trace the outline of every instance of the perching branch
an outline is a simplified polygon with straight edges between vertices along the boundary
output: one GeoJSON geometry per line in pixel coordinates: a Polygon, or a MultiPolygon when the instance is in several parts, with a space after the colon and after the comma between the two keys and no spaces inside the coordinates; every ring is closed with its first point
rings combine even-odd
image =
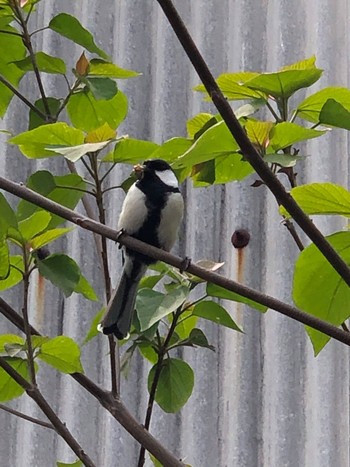
{"type": "MultiPolygon", "coordinates": [[[[114,398],[111,393],[104,390],[97,385],[85,375],[80,373],[76,373],[69,375],[75,380],[95,398],[99,401],[104,408],[109,411],[112,415],[131,435],[135,439],[159,460],[164,465],[170,467],[186,467],[183,463],[177,459],[160,443],[141,425],[137,422],[135,418],[131,415],[123,404],[119,397],[114,398]]],[[[0,297],[0,313],[2,314],[19,329],[24,333],[24,322],[22,317],[7,303],[0,297]]],[[[35,328],[31,326],[31,331],[32,335],[41,335],[35,328]]]]}
{"type": "Polygon", "coordinates": [[[337,253],[310,219],[298,205],[289,193],[287,193],[283,186],[259,154],[249,139],[236,117],[230,105],[223,95],[208,67],[171,0],[157,0],[179,40],[183,48],[199,76],[214,104],[218,110],[244,155],[245,159],[249,162],[256,172],[275,196],[279,204],[285,207],[285,208],[301,228],[312,241],[347,284],[350,285],[350,269],[345,262],[337,253]]]}
{"type": "Polygon", "coordinates": [[[17,372],[6,360],[6,359],[0,356],[0,367],[25,390],[29,397],[31,397],[51,422],[55,430],[67,443],[83,463],[88,467],[95,467],[94,463],[84,451],[76,440],[72,435],[64,423],[63,423],[52,409],[37,387],[30,383],[17,372]]]}
{"type": "MultiPolygon", "coordinates": [[[[135,251],[171,265],[180,269],[183,268],[184,259],[154,247],[125,234],[120,235],[117,231],[84,216],[55,202],[44,197],[20,184],[15,183],[0,176],[0,188],[37,205],[74,223],[87,230],[97,233],[123,245],[135,251]]],[[[350,346],[350,334],[323,320],[302,311],[275,298],[243,285],[225,277],[221,276],[215,272],[209,271],[194,264],[190,264],[186,270],[190,273],[208,282],[210,282],[241,295],[313,328],[345,344],[350,346]]]]}

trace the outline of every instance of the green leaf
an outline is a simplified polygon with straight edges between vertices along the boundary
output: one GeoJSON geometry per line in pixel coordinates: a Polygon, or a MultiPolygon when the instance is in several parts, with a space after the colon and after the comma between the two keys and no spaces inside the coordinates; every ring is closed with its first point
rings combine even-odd
{"type": "Polygon", "coordinates": [[[7,279],[0,280],[0,291],[6,290],[16,285],[23,280],[23,276],[21,272],[23,269],[23,260],[22,256],[16,255],[14,256],[10,256],[10,271],[6,278],[7,279]]]}
{"type": "Polygon", "coordinates": [[[334,99],[328,99],[323,106],[320,113],[319,118],[320,123],[323,124],[331,125],[335,127],[342,128],[350,131],[350,112],[342,105],[334,99]]]}
{"type": "Polygon", "coordinates": [[[280,69],[280,71],[295,70],[315,69],[316,67],[315,66],[316,58],[313,54],[310,58],[299,61],[290,65],[285,66],[280,69]]]}
{"type": "Polygon", "coordinates": [[[137,344],[138,349],[142,356],[145,358],[153,365],[158,361],[158,356],[151,343],[147,342],[141,342],[137,344]]]}
{"type": "MultiPolygon", "coordinates": [[[[176,413],[183,407],[191,395],[194,387],[194,374],[192,368],[187,363],[182,360],[173,358],[166,358],[163,363],[155,396],[155,399],[159,406],[167,413],[176,413]]],[[[156,370],[156,366],[153,366],[149,373],[148,380],[148,390],[150,391],[156,370]]]]}
{"type": "Polygon", "coordinates": [[[187,121],[187,131],[189,138],[194,138],[197,133],[214,117],[212,114],[206,113],[200,113],[195,116],[187,121]]]}
{"type": "MultiPolygon", "coordinates": [[[[330,323],[334,325],[339,326],[350,317],[349,305],[350,301],[350,289],[348,286],[313,243],[301,252],[297,260],[295,267],[293,283],[293,298],[296,305],[304,311],[330,323]]],[[[328,241],[347,264],[350,265],[350,232],[339,232],[326,237],[328,241]]],[[[314,349],[315,355],[319,353],[329,340],[330,337],[316,330],[306,327],[314,349]]]]}
{"type": "Polygon", "coordinates": [[[58,462],[56,463],[57,467],[82,467],[83,465],[82,461],[78,459],[76,462],[72,463],[68,463],[58,462]]]}
{"type": "Polygon", "coordinates": [[[165,160],[169,162],[176,161],[177,157],[184,154],[192,145],[192,141],[188,139],[180,137],[175,137],[166,141],[158,148],[152,153],[152,159],[156,159],[159,158],[165,160]]]}
{"type": "MultiPolygon", "coordinates": [[[[97,100],[90,91],[81,91],[72,95],[68,101],[67,110],[70,120],[75,127],[88,132],[97,128],[107,122],[111,129],[116,129],[125,118],[127,114],[128,105],[126,96],[119,90],[117,94],[111,99],[107,100],[97,100]]],[[[76,143],[81,145],[82,142],[76,143]]]]}
{"type": "Polygon", "coordinates": [[[155,467],[163,467],[163,463],[162,465],[151,453],[148,453],[151,460],[154,466],[155,467]]]}
{"type": "Polygon", "coordinates": [[[181,339],[184,339],[188,338],[192,330],[194,329],[196,325],[198,320],[198,316],[194,316],[192,313],[193,309],[191,307],[190,309],[182,313],[175,330],[181,339]]]}
{"type": "MultiPolygon", "coordinates": [[[[30,109],[29,114],[29,125],[28,129],[31,130],[36,128],[42,125],[46,125],[47,124],[46,120],[40,117],[37,113],[30,109]]],[[[52,97],[47,97],[46,100],[51,116],[55,116],[60,108],[61,102],[60,100],[52,97]]],[[[45,114],[46,110],[42,99],[39,99],[34,103],[35,107],[45,114]]]]}
{"type": "Polygon", "coordinates": [[[222,299],[230,300],[245,304],[259,311],[264,312],[267,310],[266,306],[247,298],[240,295],[234,292],[225,289],[215,284],[207,283],[206,293],[210,296],[222,299]]]}
{"type": "Polygon", "coordinates": [[[112,79],[108,78],[86,78],[86,82],[90,90],[94,96],[96,100],[103,99],[108,100],[112,98],[117,94],[118,90],[117,84],[112,79]]]}
{"type": "MultiPolygon", "coordinates": [[[[313,214],[342,215],[346,217],[350,217],[350,192],[341,186],[331,183],[312,183],[293,188],[290,193],[295,200],[304,211],[308,214],[313,214]]],[[[289,213],[282,207],[280,207],[280,213],[285,217],[290,217],[289,213]]]]}
{"type": "Polygon", "coordinates": [[[138,293],[136,303],[136,308],[138,317],[140,324],[140,328],[141,332],[146,330],[161,319],[177,309],[186,299],[189,293],[189,289],[184,286],[178,286],[169,293],[165,294],[149,289],[141,289],[138,293]]]}
{"type": "Polygon", "coordinates": [[[35,237],[31,242],[31,247],[35,250],[41,248],[46,245],[54,241],[69,232],[73,230],[73,228],[58,228],[54,229],[48,230],[41,234],[35,237]]]}
{"type": "Polygon", "coordinates": [[[66,336],[58,336],[43,343],[38,354],[38,358],[62,372],[70,374],[77,372],[81,373],[83,370],[80,359],[80,348],[74,340],[66,336]]]}
{"type": "Polygon", "coordinates": [[[3,334],[1,335],[0,336],[0,354],[7,354],[6,347],[7,344],[18,344],[23,346],[25,344],[25,340],[21,337],[17,335],[11,334],[3,334]]]}
{"type": "MultiPolygon", "coordinates": [[[[6,371],[0,368],[0,402],[6,402],[16,398],[20,396],[24,393],[24,389],[13,379],[9,375],[6,371]]],[[[29,381],[29,375],[27,361],[20,358],[16,358],[4,357],[7,363],[24,378],[29,381]]]]}
{"type": "Polygon", "coordinates": [[[45,230],[49,224],[51,220],[51,214],[45,211],[37,211],[27,218],[19,222],[18,227],[19,231],[25,242],[31,240],[31,239],[45,230]]]}
{"type": "MultiPolygon", "coordinates": [[[[3,33],[0,33],[0,48],[1,52],[0,57],[0,74],[16,88],[24,74],[24,72],[20,70],[14,64],[10,63],[14,60],[19,60],[25,57],[26,53],[26,49],[24,45],[21,37],[16,36],[3,33]]],[[[0,83],[0,118],[3,117],[14,94],[2,83],[0,83]]],[[[6,23],[0,27],[3,31],[16,32],[18,33],[18,30],[10,26],[6,25],[6,23]]]]}
{"type": "Polygon", "coordinates": [[[241,330],[233,320],[228,312],[220,305],[212,301],[205,301],[207,300],[199,302],[194,308],[193,311],[193,315],[209,320],[218,324],[240,332],[242,332],[241,330]]]}
{"type": "Polygon", "coordinates": [[[300,156],[296,154],[273,153],[272,153],[268,153],[263,156],[265,162],[270,163],[277,164],[283,167],[294,167],[298,161],[305,159],[306,156],[300,156]]]}
{"type": "MultiPolygon", "coordinates": [[[[84,192],[79,190],[85,190],[86,184],[82,178],[76,174],[70,174],[62,176],[53,176],[49,171],[38,171],[31,175],[27,182],[27,187],[56,202],[73,210],[83,196],[84,192]]],[[[30,216],[35,212],[42,209],[37,206],[27,201],[21,200],[18,205],[17,212],[17,216],[20,221],[30,216]]],[[[64,222],[66,220],[52,213],[52,218],[48,226],[51,229],[64,222]]]]}
{"type": "MultiPolygon", "coordinates": [[[[225,73],[220,75],[216,80],[218,85],[225,97],[229,100],[261,99],[264,95],[263,93],[247,88],[244,84],[248,81],[255,77],[259,76],[259,73],[251,72],[239,72],[237,73],[225,73]]],[[[199,85],[194,88],[194,90],[206,93],[204,85],[199,85]]],[[[205,100],[210,100],[209,98],[205,100]]]]}
{"type": "Polygon", "coordinates": [[[305,99],[297,108],[296,111],[297,115],[302,118],[315,123],[320,123],[320,114],[327,100],[331,99],[336,101],[343,107],[350,112],[350,91],[348,88],[336,87],[327,87],[305,99]]]}
{"type": "Polygon", "coordinates": [[[84,136],[83,132],[75,128],[73,128],[63,122],[49,124],[40,126],[34,129],[20,134],[8,140],[12,144],[17,144],[24,155],[29,158],[43,158],[51,156],[57,156],[56,152],[46,149],[49,145],[56,146],[73,146],[81,144],[84,142],[84,136]]]}
{"type": "MultiPolygon", "coordinates": [[[[43,52],[37,52],[35,55],[35,60],[39,71],[54,74],[66,74],[66,67],[65,63],[62,59],[55,57],[49,55],[43,52]]],[[[20,69],[25,72],[33,71],[33,63],[30,55],[24,59],[12,62],[20,69]]]]}
{"type": "Polygon", "coordinates": [[[135,77],[141,74],[135,71],[122,68],[113,63],[109,62],[99,59],[92,59],[90,62],[88,76],[103,77],[107,77],[117,79],[125,79],[135,77]]]}
{"type": "Polygon", "coordinates": [[[197,328],[193,328],[189,336],[186,340],[182,342],[182,345],[186,344],[187,345],[197,346],[200,347],[207,348],[213,351],[215,351],[215,347],[209,344],[207,338],[202,330],[197,328]]]}
{"type": "Polygon", "coordinates": [[[79,283],[81,274],[78,266],[74,260],[68,256],[63,254],[53,254],[42,260],[37,260],[37,264],[40,274],[61,290],[62,290],[66,297],[70,296],[77,287],[79,283]]]}
{"type": "Polygon", "coordinates": [[[81,273],[79,281],[77,285],[74,290],[75,294],[76,293],[82,294],[86,299],[93,301],[97,301],[99,299],[98,298],[94,290],[91,285],[83,275],[81,273]]]}
{"type": "Polygon", "coordinates": [[[303,141],[321,136],[327,132],[325,131],[320,131],[312,129],[302,127],[294,123],[287,122],[283,122],[275,125],[271,132],[270,146],[276,151],[280,150],[297,143],[303,141]]]}
{"type": "Polygon", "coordinates": [[[274,126],[274,122],[262,121],[251,119],[249,119],[246,124],[245,129],[248,137],[252,142],[261,147],[266,148],[269,142],[269,137],[270,133],[274,126]]]}
{"type": "Polygon", "coordinates": [[[3,194],[0,191],[0,214],[1,212],[0,219],[0,239],[6,237],[7,233],[9,227],[12,227],[17,230],[18,226],[16,216],[10,205],[3,194]]]}
{"type": "Polygon", "coordinates": [[[8,245],[6,241],[0,239],[0,281],[7,278],[9,276],[10,270],[10,261],[9,250],[8,245]]]}
{"type": "Polygon", "coordinates": [[[48,27],[62,36],[67,38],[80,45],[90,52],[98,55],[103,58],[108,59],[108,55],[101,49],[95,44],[92,34],[86,29],[81,25],[77,18],[66,13],[60,13],[51,20],[48,27]]]}
{"type": "Polygon", "coordinates": [[[104,157],[103,161],[108,162],[136,163],[147,159],[159,146],[159,145],[150,141],[146,141],[129,138],[125,138],[116,143],[114,150],[108,154],[104,157]]]}
{"type": "Polygon", "coordinates": [[[106,310],[105,306],[99,310],[99,311],[94,317],[91,323],[90,329],[89,330],[86,336],[83,341],[83,345],[87,344],[90,341],[100,333],[97,328],[98,328],[99,323],[100,323],[106,310]]]}
{"type": "Polygon", "coordinates": [[[183,167],[191,167],[194,165],[199,164],[223,155],[233,154],[238,151],[239,148],[231,133],[224,122],[221,121],[211,127],[198,138],[187,151],[177,158],[174,164],[174,168],[183,167]]]}
{"type": "Polygon", "coordinates": [[[315,83],[321,76],[322,70],[315,68],[314,69],[292,70],[287,70],[274,73],[265,73],[253,78],[245,83],[245,86],[251,89],[262,92],[277,99],[286,99],[288,98],[297,91],[303,88],[308,87],[315,83]]]}
{"type": "Polygon", "coordinates": [[[77,162],[80,158],[88,153],[100,151],[110,143],[110,141],[103,141],[105,142],[91,143],[87,143],[79,145],[66,147],[61,147],[57,148],[49,147],[45,148],[56,153],[64,156],[64,157],[72,162],[77,162]]]}

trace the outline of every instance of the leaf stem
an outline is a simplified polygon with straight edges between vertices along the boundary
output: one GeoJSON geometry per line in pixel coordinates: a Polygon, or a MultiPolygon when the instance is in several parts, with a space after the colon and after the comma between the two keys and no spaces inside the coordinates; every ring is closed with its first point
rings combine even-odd
{"type": "Polygon", "coordinates": [[[277,114],[270,103],[269,102],[267,99],[266,104],[266,105],[269,110],[275,119],[277,123],[280,123],[282,120],[277,114]]]}

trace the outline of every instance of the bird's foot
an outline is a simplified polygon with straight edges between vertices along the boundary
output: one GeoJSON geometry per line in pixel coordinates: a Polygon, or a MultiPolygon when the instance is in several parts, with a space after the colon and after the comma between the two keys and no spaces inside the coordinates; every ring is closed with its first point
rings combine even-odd
{"type": "Polygon", "coordinates": [[[190,258],[186,256],[182,261],[180,266],[179,270],[181,274],[188,269],[191,264],[191,258],[190,258]]]}
{"type": "MultiPolygon", "coordinates": [[[[122,235],[126,233],[125,229],[121,228],[123,229],[120,229],[117,233],[117,235],[115,241],[117,243],[122,235]]],[[[120,243],[118,247],[120,250],[122,247],[122,246],[120,243]]]]}

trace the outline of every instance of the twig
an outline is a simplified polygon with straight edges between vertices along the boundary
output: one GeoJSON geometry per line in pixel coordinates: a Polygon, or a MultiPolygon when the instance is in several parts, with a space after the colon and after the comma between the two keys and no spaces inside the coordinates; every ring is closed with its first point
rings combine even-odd
{"type": "Polygon", "coordinates": [[[188,31],[171,0],[157,0],[179,40],[190,61],[196,70],[208,93],[247,160],[275,196],[279,204],[283,205],[289,213],[327,259],[332,266],[339,274],[350,287],[350,269],[346,263],[337,253],[309,218],[285,189],[261,157],[247,136],[245,132],[235,116],[231,107],[223,95],[188,31]]]}
{"type": "MultiPolygon", "coordinates": [[[[75,380],[95,398],[100,402],[105,409],[109,411],[114,418],[130,433],[133,438],[146,447],[147,451],[151,452],[162,464],[171,467],[186,467],[183,463],[179,461],[141,425],[136,421],[123,404],[119,397],[113,398],[111,393],[105,391],[97,385],[85,375],[80,373],[75,373],[70,375],[75,380]]],[[[24,328],[23,318],[14,310],[0,296],[0,313],[2,314],[19,329],[23,332],[24,328]]],[[[32,335],[41,335],[35,328],[31,326],[31,331],[32,335]]]]}
{"type": "Polygon", "coordinates": [[[45,120],[50,123],[51,119],[51,114],[47,98],[44,89],[43,84],[33,48],[30,35],[28,29],[27,24],[31,11],[30,10],[26,19],[24,19],[21,9],[18,5],[17,2],[13,2],[11,7],[18,19],[22,28],[23,34],[23,42],[29,53],[30,59],[32,63],[34,72],[44,107],[46,116],[45,120]]]}
{"type": "Polygon", "coordinates": [[[24,265],[23,282],[24,286],[23,303],[22,314],[23,312],[24,329],[26,337],[27,353],[29,372],[32,384],[36,387],[36,382],[35,367],[33,349],[29,324],[28,309],[29,280],[29,270],[28,257],[26,249],[26,246],[23,246],[23,255],[24,265]]]}
{"type": "Polygon", "coordinates": [[[21,37],[23,36],[19,33],[13,31],[1,30],[0,29],[0,33],[1,33],[17,36],[21,37]]]}
{"type": "Polygon", "coordinates": [[[83,463],[88,467],[95,467],[94,463],[84,451],[76,440],[72,435],[64,423],[63,423],[52,409],[37,387],[30,383],[24,378],[7,362],[5,358],[0,357],[0,367],[16,381],[37,404],[44,414],[45,414],[52,424],[55,430],[67,443],[83,463]]]}
{"type": "Polygon", "coordinates": [[[45,121],[46,121],[46,117],[45,113],[44,113],[33,104],[24,96],[8,81],[1,75],[0,76],[0,82],[3,84],[12,92],[34,112],[41,118],[45,121]]]}
{"type": "Polygon", "coordinates": [[[55,429],[53,425],[52,424],[38,419],[27,415],[23,413],[6,406],[7,405],[1,404],[0,405],[0,409],[5,411],[18,417],[31,422],[40,426],[51,429],[55,429]]]}
{"type": "MultiPolygon", "coordinates": [[[[159,348],[158,353],[158,358],[155,372],[150,391],[146,414],[144,425],[145,429],[149,430],[152,415],[156,392],[158,385],[163,365],[164,358],[168,350],[168,345],[172,336],[173,336],[179,318],[183,311],[184,310],[179,309],[174,313],[172,322],[166,338],[163,343],[159,348]]],[[[145,462],[145,447],[141,445],[138,463],[138,467],[143,467],[145,462]]],[[[159,333],[158,336],[158,342],[160,342],[159,333]]]]}

